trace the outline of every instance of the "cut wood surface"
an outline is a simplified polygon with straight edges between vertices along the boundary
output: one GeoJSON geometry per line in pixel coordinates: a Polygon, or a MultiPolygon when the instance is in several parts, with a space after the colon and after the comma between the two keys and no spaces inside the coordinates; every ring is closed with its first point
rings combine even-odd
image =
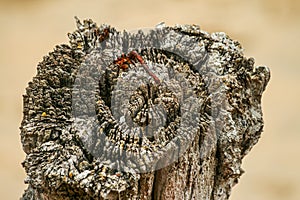
{"type": "Polygon", "coordinates": [[[21,138],[24,150],[27,155],[23,165],[27,174],[26,182],[28,187],[23,196],[22,200],[33,199],[186,199],[228,199],[232,188],[242,174],[241,164],[244,157],[258,141],[263,129],[261,98],[270,77],[269,69],[264,66],[254,66],[254,58],[246,58],[239,42],[231,40],[225,33],[207,33],[195,25],[180,25],[169,27],[162,23],[151,30],[134,32],[120,32],[108,25],[97,26],[92,20],[81,21],[76,18],[77,30],[69,34],[70,44],[59,45],[39,63],[37,74],[29,84],[24,95],[24,115],[21,128],[21,138]]]}

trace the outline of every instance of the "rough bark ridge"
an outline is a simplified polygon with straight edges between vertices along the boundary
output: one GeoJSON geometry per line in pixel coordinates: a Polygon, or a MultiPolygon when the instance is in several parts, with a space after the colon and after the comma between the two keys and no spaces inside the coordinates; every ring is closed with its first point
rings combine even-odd
{"type": "Polygon", "coordinates": [[[29,84],[24,95],[24,115],[21,127],[21,137],[23,148],[27,155],[23,165],[26,171],[28,188],[21,199],[53,199],[57,200],[70,199],[228,199],[232,188],[237,182],[242,173],[241,164],[243,158],[257,142],[263,129],[261,98],[270,77],[269,68],[261,66],[254,67],[254,59],[244,57],[240,43],[232,40],[224,33],[208,33],[193,25],[180,25],[170,27],[160,24],[152,30],[133,32],[120,32],[107,25],[98,26],[90,20],[81,22],[77,19],[77,30],[69,34],[70,45],[59,45],[38,64],[37,74],[29,84]]]}

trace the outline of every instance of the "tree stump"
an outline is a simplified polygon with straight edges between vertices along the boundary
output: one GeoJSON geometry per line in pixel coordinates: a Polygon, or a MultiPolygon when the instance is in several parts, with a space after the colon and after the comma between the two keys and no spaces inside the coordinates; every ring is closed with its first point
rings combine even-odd
{"type": "Polygon", "coordinates": [[[146,29],[134,32],[118,31],[107,25],[98,26],[90,20],[81,21],[76,18],[77,30],[69,34],[70,44],[58,46],[38,64],[37,74],[29,84],[24,95],[24,115],[21,127],[21,138],[26,157],[22,164],[26,171],[28,188],[21,199],[25,200],[100,199],[187,199],[228,199],[232,188],[242,174],[241,164],[244,157],[259,140],[263,128],[261,97],[270,78],[269,68],[262,66],[254,67],[254,59],[244,57],[241,45],[228,37],[225,33],[207,33],[195,25],[179,25],[169,27],[162,23],[150,30],[146,29]]]}

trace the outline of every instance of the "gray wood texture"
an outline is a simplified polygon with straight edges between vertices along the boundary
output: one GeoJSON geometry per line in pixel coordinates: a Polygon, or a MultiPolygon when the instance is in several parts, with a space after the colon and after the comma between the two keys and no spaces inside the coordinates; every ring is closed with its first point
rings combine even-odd
{"type": "Polygon", "coordinates": [[[161,23],[151,31],[145,30],[134,33],[118,31],[107,25],[98,26],[91,20],[80,21],[76,18],[77,30],[69,34],[70,45],[59,45],[37,65],[37,74],[29,84],[24,95],[24,115],[21,127],[21,140],[27,157],[22,164],[26,171],[28,188],[20,199],[25,200],[100,199],[183,200],[224,200],[229,198],[231,190],[243,173],[241,167],[242,159],[258,141],[263,130],[263,119],[261,105],[261,98],[270,78],[269,68],[262,66],[254,66],[254,58],[245,58],[240,43],[229,38],[225,33],[207,33],[195,25],[178,25],[172,28],[161,23]]]}

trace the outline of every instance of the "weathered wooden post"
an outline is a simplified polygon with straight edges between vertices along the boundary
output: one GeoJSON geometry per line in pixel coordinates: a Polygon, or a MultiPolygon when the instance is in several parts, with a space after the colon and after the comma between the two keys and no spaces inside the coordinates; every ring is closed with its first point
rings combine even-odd
{"type": "Polygon", "coordinates": [[[39,63],[37,74],[29,84],[24,95],[24,116],[21,127],[21,137],[23,148],[27,155],[23,165],[26,171],[28,188],[21,199],[53,199],[57,200],[74,199],[206,199],[229,199],[231,189],[237,182],[242,173],[241,164],[243,158],[257,142],[263,129],[263,122],[261,106],[261,97],[271,76],[267,67],[254,67],[254,59],[244,57],[240,44],[223,33],[208,34],[195,25],[180,25],[170,27],[160,24],[152,30],[133,32],[119,32],[109,26],[103,25],[99,27],[89,19],[82,23],[77,19],[77,30],[69,35],[71,45],[59,45],[39,63]]]}

